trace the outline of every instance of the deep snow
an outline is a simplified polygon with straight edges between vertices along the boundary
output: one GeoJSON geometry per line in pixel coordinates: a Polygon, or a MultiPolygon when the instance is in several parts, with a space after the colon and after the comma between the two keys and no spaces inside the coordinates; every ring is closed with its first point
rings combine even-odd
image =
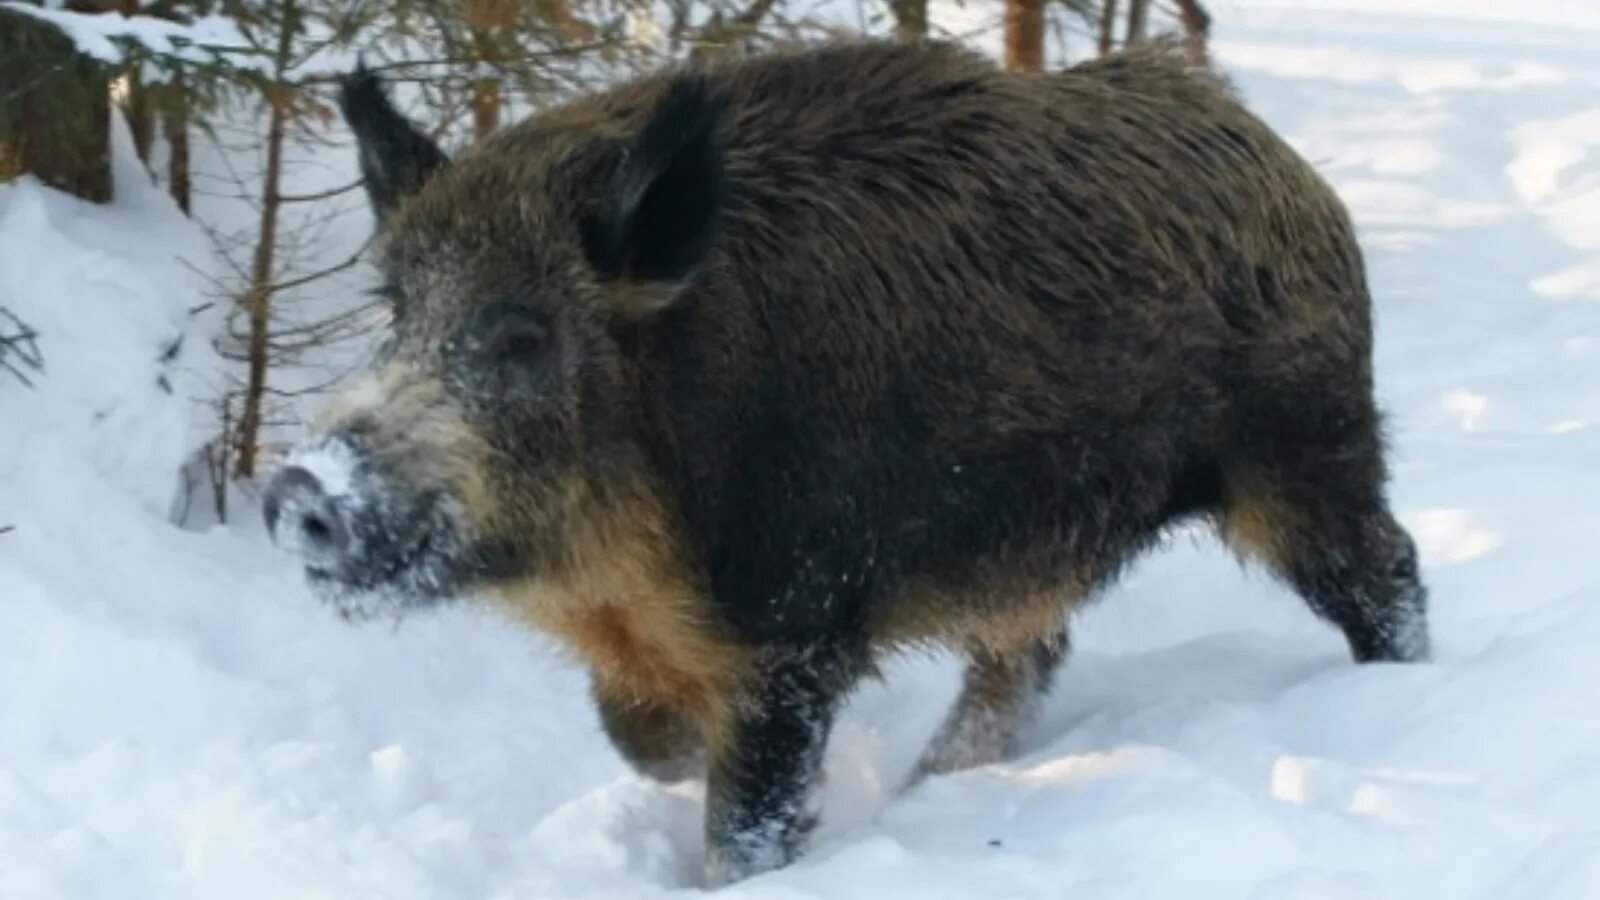
{"type": "MultiPolygon", "coordinates": [[[[1594,3],[1424,3],[1333,6],[1276,0],[1256,7],[1219,2],[1217,51],[1256,107],[1333,178],[1361,224],[1379,305],[1378,374],[1396,445],[1395,505],[1421,544],[1433,597],[1437,664],[1354,668],[1337,638],[1277,584],[1240,570],[1204,533],[1179,534],[1076,623],[1074,656],[1017,762],[932,780],[901,799],[890,796],[952,698],[956,672],[949,660],[908,659],[854,699],[829,750],[825,824],[800,863],[725,891],[735,897],[1450,898],[1593,898],[1600,890],[1600,489],[1600,52],[1600,11],[1594,3]]],[[[117,206],[93,211],[28,183],[0,188],[0,302],[37,326],[50,371],[32,392],[0,379],[0,523],[17,529],[0,535],[0,898],[645,897],[694,890],[701,802],[694,785],[665,789],[631,776],[598,733],[580,675],[545,640],[463,607],[391,627],[349,628],[315,604],[248,515],[229,529],[185,533],[163,520],[176,463],[191,442],[182,385],[216,371],[200,344],[162,361],[198,288],[191,272],[148,247],[203,251],[173,210],[125,179],[117,206]]]]}

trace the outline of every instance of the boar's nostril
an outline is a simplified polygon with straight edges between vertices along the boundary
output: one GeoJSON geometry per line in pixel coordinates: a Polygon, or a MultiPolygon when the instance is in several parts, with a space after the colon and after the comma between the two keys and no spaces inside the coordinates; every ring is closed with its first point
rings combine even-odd
{"type": "Polygon", "coordinates": [[[343,525],[343,521],[332,507],[332,501],[323,497],[318,508],[307,510],[300,515],[300,532],[302,542],[307,549],[312,550],[323,556],[335,556],[343,554],[347,545],[347,532],[343,525]]]}
{"type": "Polygon", "coordinates": [[[315,543],[325,543],[332,539],[332,530],[325,520],[314,513],[308,513],[302,516],[301,523],[302,532],[315,543]]]}

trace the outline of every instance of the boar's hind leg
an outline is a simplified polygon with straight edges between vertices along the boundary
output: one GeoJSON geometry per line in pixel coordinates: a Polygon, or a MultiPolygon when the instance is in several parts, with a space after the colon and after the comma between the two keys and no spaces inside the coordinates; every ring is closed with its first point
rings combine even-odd
{"type": "Polygon", "coordinates": [[[1336,453],[1321,457],[1332,462],[1322,466],[1306,465],[1304,456],[1295,471],[1279,469],[1239,480],[1247,487],[1232,492],[1225,514],[1226,532],[1236,549],[1262,559],[1304,598],[1313,611],[1342,630],[1357,661],[1421,662],[1431,655],[1426,612],[1427,592],[1420,579],[1416,549],[1412,539],[1392,515],[1381,490],[1381,462],[1372,454],[1336,453]]]}
{"type": "Polygon", "coordinates": [[[695,722],[678,711],[663,705],[612,692],[597,684],[593,690],[602,728],[620,754],[639,773],[661,782],[677,782],[703,773],[704,756],[701,738],[695,722]]]}
{"type": "Polygon", "coordinates": [[[708,886],[721,886],[790,863],[814,825],[824,749],[839,702],[854,681],[856,668],[842,653],[825,649],[785,648],[770,650],[711,750],[707,790],[706,840],[708,886]]]}
{"type": "Polygon", "coordinates": [[[1411,538],[1384,507],[1349,521],[1330,524],[1323,540],[1288,563],[1285,574],[1314,611],[1341,627],[1357,661],[1417,662],[1428,659],[1431,650],[1426,617],[1426,590],[1420,580],[1416,550],[1411,538]]]}
{"type": "Polygon", "coordinates": [[[1009,654],[979,647],[970,651],[961,691],[954,705],[910,775],[905,787],[911,787],[926,777],[1007,760],[1016,753],[1021,732],[1030,724],[1068,648],[1064,630],[1059,638],[1041,641],[1009,654]]]}

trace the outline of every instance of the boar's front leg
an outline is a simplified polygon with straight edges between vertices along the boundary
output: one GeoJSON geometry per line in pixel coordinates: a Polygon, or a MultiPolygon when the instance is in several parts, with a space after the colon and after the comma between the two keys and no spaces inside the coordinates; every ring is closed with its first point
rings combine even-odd
{"type": "Polygon", "coordinates": [[[628,693],[596,682],[591,688],[603,730],[621,756],[639,773],[658,781],[670,783],[698,776],[704,769],[703,749],[698,724],[682,712],[661,703],[635,697],[628,693]]]}
{"type": "Polygon", "coordinates": [[[783,866],[792,860],[814,824],[823,754],[837,707],[853,680],[854,667],[836,651],[809,647],[766,650],[725,728],[714,744],[709,764],[706,825],[707,885],[716,887],[783,866]]]}

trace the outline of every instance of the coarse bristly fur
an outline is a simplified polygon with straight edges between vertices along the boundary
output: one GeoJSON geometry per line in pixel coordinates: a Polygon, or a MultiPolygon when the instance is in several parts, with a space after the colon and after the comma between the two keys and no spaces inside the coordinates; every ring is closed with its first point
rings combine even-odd
{"type": "Polygon", "coordinates": [[[1206,516],[1239,553],[1265,564],[1346,635],[1357,660],[1421,660],[1429,654],[1424,599],[1413,544],[1387,508],[1384,454],[1372,384],[1370,304],[1361,255],[1345,208],[1315,172],[1220,84],[1159,49],[1045,74],[1006,73],[954,45],[853,43],[662,72],[543,112],[449,161],[393,110],[371,74],[353,76],[344,96],[382,225],[380,267],[395,310],[395,332],[366,387],[338,405],[314,438],[360,474],[301,471],[270,488],[273,525],[341,604],[358,588],[401,610],[481,588],[526,620],[561,637],[590,668],[605,730],[640,770],[669,779],[708,767],[708,880],[722,884],[792,860],[806,835],[828,727],[845,694],[886,649],[954,645],[972,658],[964,692],[913,777],[994,761],[1008,754],[1066,651],[1065,618],[1180,519],[1206,516]],[[378,495],[346,499],[318,479],[378,495]]]}

